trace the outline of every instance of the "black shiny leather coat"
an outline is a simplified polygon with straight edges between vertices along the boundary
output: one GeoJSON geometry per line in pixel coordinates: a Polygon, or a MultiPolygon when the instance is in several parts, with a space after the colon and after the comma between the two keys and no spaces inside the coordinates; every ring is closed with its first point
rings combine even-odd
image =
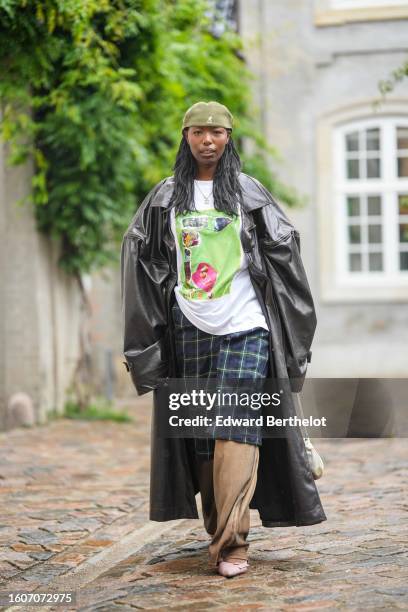
{"type": "MultiPolygon", "coordinates": [[[[316,325],[316,319],[313,301],[300,255],[299,235],[273,197],[256,179],[241,172],[240,179],[243,194],[241,242],[249,260],[249,273],[270,330],[270,377],[288,381],[292,392],[301,391],[311,353],[310,349],[316,325]]],[[[156,388],[160,378],[176,377],[174,339],[170,312],[177,280],[176,248],[170,225],[169,201],[173,191],[173,177],[168,177],[154,187],[141,204],[124,235],[121,252],[121,285],[124,331],[124,348],[125,364],[140,395],[156,388]]],[[[258,509],[263,525],[267,527],[316,524],[326,519],[307,459],[303,438],[299,427],[288,427],[286,438],[264,438],[260,451],[257,486],[250,507],[258,509]]],[[[198,491],[194,453],[186,439],[161,438],[157,434],[158,401],[155,393],[152,426],[150,512],[150,520],[163,521],[182,518],[198,518],[195,495],[198,491]]],[[[292,395],[287,393],[281,406],[283,417],[296,415],[292,395]]]]}

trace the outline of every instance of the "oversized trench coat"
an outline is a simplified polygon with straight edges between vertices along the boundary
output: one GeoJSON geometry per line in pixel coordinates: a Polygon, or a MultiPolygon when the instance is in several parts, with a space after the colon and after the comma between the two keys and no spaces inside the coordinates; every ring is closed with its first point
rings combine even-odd
{"type": "MultiPolygon", "coordinates": [[[[171,312],[177,275],[176,247],[170,224],[170,213],[168,206],[174,187],[173,177],[168,177],[155,186],[140,205],[124,235],[121,250],[121,285],[125,364],[139,395],[156,389],[160,379],[176,377],[174,333],[171,312]]],[[[270,331],[269,376],[286,380],[294,393],[301,390],[311,354],[310,349],[316,325],[316,318],[312,297],[300,255],[299,235],[273,197],[259,181],[241,172],[239,179],[243,192],[241,243],[248,257],[250,277],[259,300],[270,331]]],[[[312,525],[327,519],[308,463],[302,433],[298,427],[288,427],[286,437],[264,438],[260,450],[257,485],[250,507],[257,508],[264,527],[312,525]]],[[[164,438],[158,435],[159,395],[155,390],[152,422],[150,497],[150,520],[163,521],[184,518],[198,518],[195,496],[199,490],[195,455],[187,438],[164,438]]],[[[296,415],[292,396],[290,392],[283,397],[281,408],[283,417],[296,415]]]]}

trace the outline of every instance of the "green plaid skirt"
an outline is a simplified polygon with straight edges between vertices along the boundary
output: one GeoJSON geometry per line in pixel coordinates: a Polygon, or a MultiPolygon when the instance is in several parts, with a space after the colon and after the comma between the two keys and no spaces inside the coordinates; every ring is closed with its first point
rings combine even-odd
{"type": "MultiPolygon", "coordinates": [[[[262,392],[262,384],[268,373],[269,357],[269,331],[259,327],[253,329],[222,335],[211,335],[197,328],[185,317],[176,301],[172,309],[172,314],[175,330],[178,376],[182,378],[192,378],[215,379],[217,390],[230,391],[240,380],[239,392],[262,392]]],[[[214,453],[215,439],[223,439],[258,445],[262,445],[262,427],[255,425],[233,427],[227,426],[211,427],[210,437],[200,437],[194,438],[195,453],[202,459],[211,459],[214,453]]],[[[259,416],[260,411],[255,412],[250,406],[243,406],[239,403],[229,408],[229,413],[235,418],[253,418],[259,416]]],[[[222,406],[215,406],[215,416],[224,410],[222,406]]]]}

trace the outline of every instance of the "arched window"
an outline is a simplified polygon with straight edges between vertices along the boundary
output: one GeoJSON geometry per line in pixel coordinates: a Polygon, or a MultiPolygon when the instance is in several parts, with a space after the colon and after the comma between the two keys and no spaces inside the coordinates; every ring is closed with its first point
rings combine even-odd
{"type": "Polygon", "coordinates": [[[341,261],[337,262],[342,273],[359,274],[395,275],[399,273],[408,271],[408,119],[384,118],[380,120],[370,120],[362,121],[337,128],[335,138],[335,185],[340,224],[338,238],[341,244],[341,261]]]}
{"type": "Polygon", "coordinates": [[[330,134],[331,164],[324,164],[331,174],[324,177],[326,188],[326,204],[320,201],[322,245],[323,298],[346,300],[380,299],[385,300],[408,298],[408,115],[399,116],[382,113],[383,116],[335,121],[334,117],[324,133],[330,134]]]}

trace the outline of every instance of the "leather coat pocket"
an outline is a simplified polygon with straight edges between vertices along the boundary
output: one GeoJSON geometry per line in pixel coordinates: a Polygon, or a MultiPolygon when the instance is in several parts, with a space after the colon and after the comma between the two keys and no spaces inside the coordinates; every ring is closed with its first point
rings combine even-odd
{"type": "Polygon", "coordinates": [[[168,359],[163,353],[163,340],[159,339],[158,341],[139,352],[129,350],[124,353],[126,360],[126,364],[131,376],[134,385],[139,395],[149,392],[157,387],[161,379],[168,377],[168,359]]]}

